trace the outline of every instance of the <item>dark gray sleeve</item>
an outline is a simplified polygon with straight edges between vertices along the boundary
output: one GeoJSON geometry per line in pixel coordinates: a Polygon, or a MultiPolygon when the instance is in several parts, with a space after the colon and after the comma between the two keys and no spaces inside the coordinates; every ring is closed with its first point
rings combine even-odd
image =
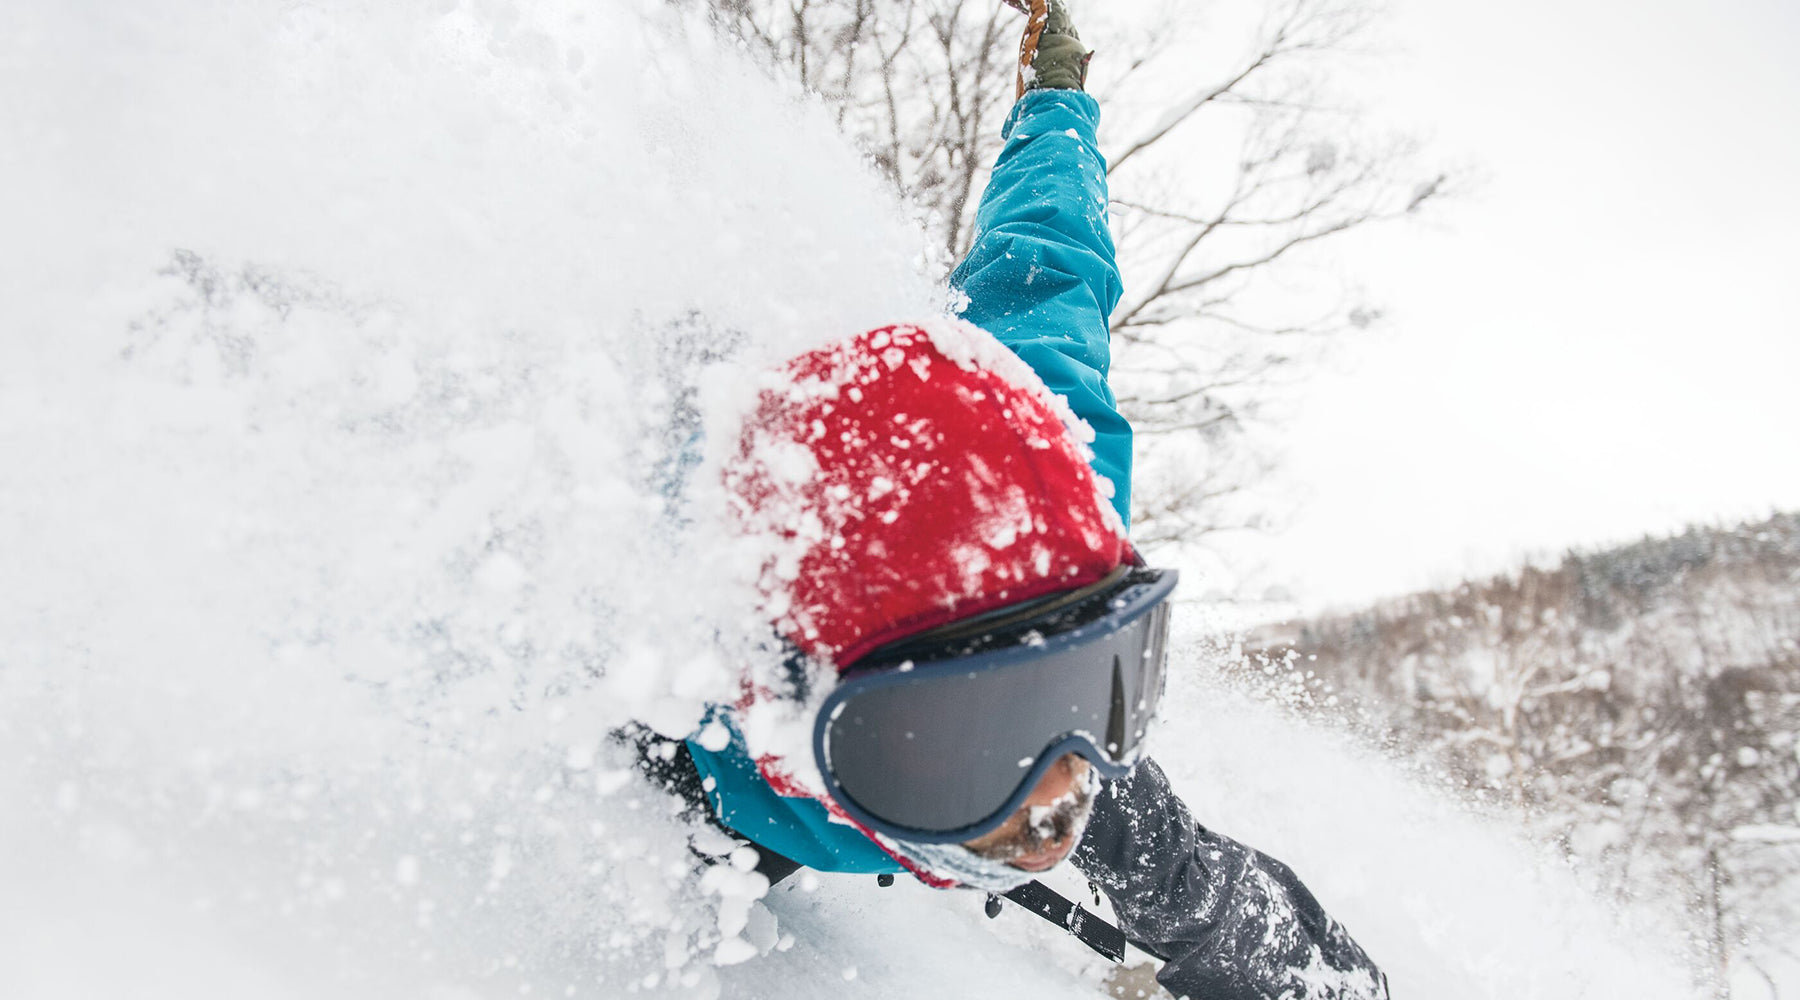
{"type": "Polygon", "coordinates": [[[1330,918],[1290,868],[1278,861],[1198,825],[1154,761],[1143,760],[1130,776],[1105,783],[1073,862],[1106,892],[1128,937],[1141,948],[1165,960],[1157,980],[1174,995],[1195,1000],[1388,1000],[1386,978],[1340,924],[1330,918]]]}

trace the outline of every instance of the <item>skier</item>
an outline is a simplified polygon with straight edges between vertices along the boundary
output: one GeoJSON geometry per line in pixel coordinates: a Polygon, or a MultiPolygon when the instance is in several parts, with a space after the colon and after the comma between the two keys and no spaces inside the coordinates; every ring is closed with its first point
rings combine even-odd
{"type": "Polygon", "coordinates": [[[1284,864],[1198,825],[1138,744],[1159,700],[1172,573],[1145,566],[1126,539],[1131,435],[1107,384],[1110,313],[1122,293],[1107,221],[1106,167],[1097,147],[1098,104],[1083,91],[1089,56],[1060,1],[1038,3],[1023,47],[1018,99],[1003,127],[1005,143],[978,210],[975,244],[950,279],[966,298],[960,319],[872,331],[793,360],[750,423],[727,478],[746,530],[787,547],[764,571],[765,612],[793,653],[780,676],[758,678],[745,702],[715,716],[731,738],[666,742],[640,734],[649,769],[762,855],[759,869],[776,881],[796,869],[912,875],[935,887],[965,886],[1008,895],[1079,930],[1086,913],[1055,896],[1019,894],[1032,875],[1069,860],[1108,896],[1126,937],[1164,962],[1157,979],[1175,995],[1208,1000],[1388,997],[1386,978],[1284,864]],[[742,731],[762,711],[806,721],[813,745],[752,758],[742,731]]]}

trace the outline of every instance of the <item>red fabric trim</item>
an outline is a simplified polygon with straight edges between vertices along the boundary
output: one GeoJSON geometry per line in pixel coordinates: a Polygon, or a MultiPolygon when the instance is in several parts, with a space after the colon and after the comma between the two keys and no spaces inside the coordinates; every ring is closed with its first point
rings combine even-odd
{"type": "Polygon", "coordinates": [[[778,794],[789,797],[813,798],[821,802],[832,816],[851,825],[923,883],[934,888],[953,888],[961,883],[937,876],[891,848],[883,838],[844,811],[830,796],[816,796],[793,778],[784,768],[779,758],[764,756],[756,762],[764,778],[778,794]]]}

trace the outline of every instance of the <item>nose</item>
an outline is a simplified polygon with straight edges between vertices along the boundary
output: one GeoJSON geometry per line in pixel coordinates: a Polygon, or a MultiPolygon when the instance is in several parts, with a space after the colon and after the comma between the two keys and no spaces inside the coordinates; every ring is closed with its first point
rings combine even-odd
{"type": "Polygon", "coordinates": [[[1025,810],[1035,806],[1039,807],[1048,806],[1074,792],[1085,778],[1089,765],[1087,761],[1075,754],[1071,753],[1063,756],[1047,770],[1030,792],[1021,808],[1025,810]]]}
{"type": "Polygon", "coordinates": [[[1053,839],[1041,840],[1030,831],[1032,810],[1051,807],[1076,792],[1087,778],[1088,762],[1075,754],[1066,754],[1049,768],[1033,788],[1020,808],[1001,829],[981,840],[967,845],[973,848],[990,847],[1004,843],[1015,844],[1024,849],[1012,854],[1006,861],[1013,867],[1035,873],[1049,870],[1062,862],[1072,850],[1080,833],[1079,829],[1061,829],[1053,839]]]}

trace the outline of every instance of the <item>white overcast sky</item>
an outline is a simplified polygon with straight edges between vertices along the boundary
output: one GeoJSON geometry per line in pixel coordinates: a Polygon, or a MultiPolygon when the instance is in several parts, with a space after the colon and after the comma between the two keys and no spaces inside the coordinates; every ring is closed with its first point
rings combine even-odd
{"type": "Polygon", "coordinates": [[[1675,529],[1688,521],[1730,521],[1800,504],[1800,252],[1800,4],[1792,0],[1527,0],[1502,5],[1400,0],[1390,3],[1393,51],[1368,97],[1382,117],[1428,134],[1435,154],[1477,166],[1483,182],[1430,226],[1392,227],[1346,248],[1348,267],[1390,311],[1391,323],[1342,351],[1329,371],[1309,384],[1289,441],[1287,484],[1305,503],[1286,533],[1247,543],[1252,556],[1308,606],[1356,602],[1506,568],[1521,558],[1675,529]]]}

